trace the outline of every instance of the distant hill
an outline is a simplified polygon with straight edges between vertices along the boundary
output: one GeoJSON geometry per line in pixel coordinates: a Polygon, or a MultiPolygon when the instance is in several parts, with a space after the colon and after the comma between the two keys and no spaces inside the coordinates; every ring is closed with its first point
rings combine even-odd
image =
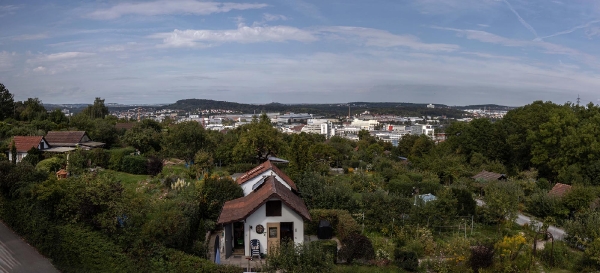
{"type": "Polygon", "coordinates": [[[483,104],[481,105],[475,105],[459,106],[455,106],[454,108],[463,110],[466,109],[478,109],[497,110],[507,110],[505,111],[511,110],[516,108],[518,107],[506,106],[499,105],[493,104],[483,104]]]}
{"type": "Polygon", "coordinates": [[[434,108],[427,108],[427,104],[420,104],[400,102],[356,102],[332,104],[284,104],[280,103],[258,104],[246,104],[231,102],[200,99],[186,99],[180,100],[173,104],[160,107],[163,109],[178,109],[190,112],[213,109],[224,109],[242,113],[278,112],[283,113],[287,112],[304,113],[309,113],[321,116],[332,117],[347,116],[349,105],[352,114],[368,111],[374,114],[385,114],[405,116],[445,116],[455,118],[461,117],[465,114],[462,110],[450,107],[440,104],[436,104],[434,108]]]}

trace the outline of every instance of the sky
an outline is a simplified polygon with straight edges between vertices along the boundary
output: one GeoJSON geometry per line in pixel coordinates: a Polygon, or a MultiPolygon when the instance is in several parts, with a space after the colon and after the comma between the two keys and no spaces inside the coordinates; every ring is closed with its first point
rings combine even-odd
{"type": "Polygon", "coordinates": [[[45,103],[92,103],[95,97],[104,98],[107,103],[169,103],[188,98],[223,100],[244,103],[339,103],[356,101],[434,103],[461,105],[492,103],[513,106],[526,105],[538,99],[557,103],[576,102],[578,95],[583,103],[600,103],[600,1],[594,0],[242,0],[218,1],[178,0],[134,1],[97,0],[93,1],[1,0],[0,5],[0,80],[19,101],[35,96],[45,103]]]}

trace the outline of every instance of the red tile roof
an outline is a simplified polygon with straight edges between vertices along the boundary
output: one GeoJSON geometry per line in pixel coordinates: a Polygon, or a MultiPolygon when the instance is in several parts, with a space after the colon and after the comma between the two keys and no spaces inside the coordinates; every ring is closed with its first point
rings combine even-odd
{"type": "Polygon", "coordinates": [[[293,190],[298,191],[298,190],[294,182],[282,171],[274,165],[271,161],[267,160],[267,161],[245,173],[245,174],[237,178],[236,182],[241,185],[251,179],[252,179],[265,172],[271,170],[273,171],[287,183],[293,190]]]}
{"type": "Polygon", "coordinates": [[[479,173],[472,177],[473,179],[478,180],[480,179],[488,181],[491,180],[495,180],[506,179],[506,176],[503,174],[496,173],[483,170],[483,171],[479,173]]]}
{"type": "Polygon", "coordinates": [[[49,131],[45,137],[45,138],[51,146],[57,145],[63,145],[67,144],[73,146],[81,142],[82,138],[86,135],[86,131],[49,131]]]}
{"type": "Polygon", "coordinates": [[[276,180],[274,176],[270,176],[265,179],[264,184],[248,195],[225,203],[218,220],[219,225],[239,221],[245,219],[257,210],[270,199],[276,197],[282,201],[287,206],[293,210],[306,220],[311,220],[310,215],[304,201],[281,183],[276,180]]]}
{"type": "Polygon", "coordinates": [[[15,144],[17,152],[26,152],[30,150],[31,148],[35,147],[37,148],[44,137],[42,136],[14,136],[13,140],[15,144]]]}
{"type": "Polygon", "coordinates": [[[558,183],[549,191],[548,195],[559,197],[560,197],[564,196],[567,192],[571,190],[572,186],[566,184],[558,183]]]}
{"type": "Polygon", "coordinates": [[[117,123],[115,126],[115,127],[117,130],[121,130],[123,129],[128,130],[132,129],[135,125],[137,123],[131,122],[127,122],[129,123],[117,123]]]}

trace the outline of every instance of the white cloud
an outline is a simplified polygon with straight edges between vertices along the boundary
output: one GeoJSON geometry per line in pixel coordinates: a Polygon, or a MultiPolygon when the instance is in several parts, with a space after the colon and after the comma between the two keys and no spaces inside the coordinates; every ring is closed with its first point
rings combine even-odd
{"type": "Polygon", "coordinates": [[[324,21],[328,21],[327,20],[322,14],[318,8],[318,7],[313,4],[307,2],[302,0],[282,0],[286,3],[292,7],[292,8],[306,16],[314,18],[324,22],[324,21]]]}
{"type": "Polygon", "coordinates": [[[441,27],[432,27],[438,29],[452,31],[456,32],[460,36],[472,40],[476,40],[482,42],[502,45],[512,47],[529,47],[541,49],[543,53],[552,54],[561,54],[570,56],[595,67],[599,67],[596,61],[596,57],[568,47],[543,41],[535,40],[534,41],[513,39],[504,37],[487,32],[478,30],[469,30],[441,27]]]}
{"type": "Polygon", "coordinates": [[[76,52],[60,52],[62,53],[44,54],[37,57],[38,58],[28,60],[28,62],[51,62],[62,61],[71,59],[84,58],[92,56],[96,55],[94,54],[96,53],[76,52]]]}
{"type": "Polygon", "coordinates": [[[18,55],[14,52],[0,51],[0,71],[6,71],[10,70],[13,66],[13,64],[17,56],[18,55]]]}
{"type": "Polygon", "coordinates": [[[579,92],[583,98],[597,96],[591,91],[600,89],[600,75],[568,64],[533,62],[529,59],[511,59],[485,54],[460,54],[456,56],[436,52],[422,53],[383,50],[360,53],[268,54],[235,53],[208,55],[191,53],[173,55],[168,58],[150,58],[143,56],[126,60],[120,60],[112,54],[101,55],[96,58],[70,59],[53,63],[34,64],[27,70],[31,71],[41,66],[45,68],[44,75],[55,73],[50,77],[32,77],[26,81],[19,78],[7,77],[7,85],[22,91],[21,96],[35,92],[45,102],[53,102],[69,92],[52,91],[52,88],[76,88],[79,93],[70,100],[89,101],[100,94],[111,102],[133,103],[172,102],[178,99],[195,97],[242,102],[269,102],[274,101],[291,103],[314,102],[317,97],[319,102],[370,101],[402,101],[425,102],[432,100],[448,104],[495,103],[513,105],[521,105],[536,100],[550,100],[560,103],[570,99],[572,95],[579,92]],[[108,68],[95,66],[99,61],[112,65],[108,68]],[[202,80],[193,77],[187,78],[180,75],[201,75],[202,80]],[[131,79],[106,81],[113,78],[131,79]],[[58,73],[68,69],[70,73],[58,73]]]}
{"type": "MultiPolygon", "coordinates": [[[[582,25],[576,26],[568,30],[562,31],[537,39],[535,40],[542,40],[548,38],[566,34],[569,34],[575,31],[580,29],[587,28],[594,24],[600,23],[600,20],[594,20],[582,25]]],[[[587,30],[586,33],[587,35],[587,30]]]]}
{"type": "Polygon", "coordinates": [[[267,7],[267,4],[233,3],[208,2],[192,0],[159,0],[159,1],[139,3],[121,3],[107,9],[97,10],[87,15],[91,18],[103,20],[108,19],[114,19],[126,15],[142,15],[149,16],[173,14],[185,14],[206,15],[216,13],[221,13],[228,12],[232,10],[237,10],[258,9],[267,7]]]}
{"type": "Polygon", "coordinates": [[[586,31],[586,36],[589,38],[591,38],[595,36],[600,36],[600,27],[594,27],[587,30],[586,31]]]}
{"type": "Polygon", "coordinates": [[[493,59],[498,59],[509,60],[516,61],[521,59],[516,57],[498,55],[485,53],[477,52],[461,52],[461,54],[463,54],[470,55],[482,58],[493,59]]]}
{"type": "Polygon", "coordinates": [[[322,33],[326,33],[335,34],[335,38],[342,34],[342,39],[348,38],[358,40],[358,42],[367,46],[384,47],[406,47],[420,51],[440,51],[449,52],[458,50],[459,46],[451,44],[447,44],[425,43],[420,41],[417,37],[410,35],[399,35],[393,34],[387,31],[369,28],[340,26],[335,27],[327,27],[317,30],[322,33]]]}
{"type": "Polygon", "coordinates": [[[488,10],[498,5],[499,1],[495,0],[415,0],[414,4],[422,13],[431,14],[438,14],[455,13],[465,11],[476,11],[480,12],[486,10],[488,10]]]}
{"type": "Polygon", "coordinates": [[[7,15],[11,15],[15,13],[15,11],[19,9],[19,7],[14,5],[2,5],[4,6],[0,6],[0,17],[3,17],[7,15]]]}
{"type": "Polygon", "coordinates": [[[277,15],[266,13],[264,14],[263,15],[263,20],[266,21],[275,21],[280,20],[285,21],[289,19],[286,16],[282,15],[277,15]]]}
{"type": "Polygon", "coordinates": [[[39,66],[35,68],[31,71],[36,72],[42,73],[46,72],[47,68],[43,66],[39,66]]]}
{"type": "Polygon", "coordinates": [[[42,33],[38,34],[25,34],[17,36],[12,38],[12,40],[16,41],[33,40],[38,40],[45,39],[49,37],[48,34],[42,33]]]}
{"type": "Polygon", "coordinates": [[[193,47],[197,46],[202,47],[209,46],[213,43],[225,43],[229,42],[246,43],[273,42],[298,41],[301,42],[311,42],[318,39],[310,32],[293,27],[287,26],[248,26],[240,24],[237,29],[229,30],[177,30],[167,33],[159,33],[151,35],[150,38],[154,38],[163,39],[163,46],[170,47],[193,47]]]}
{"type": "Polygon", "coordinates": [[[537,39],[538,37],[538,35],[535,29],[525,20],[521,17],[521,16],[513,7],[507,0],[502,0],[515,15],[518,19],[520,23],[532,33],[537,39]]]}

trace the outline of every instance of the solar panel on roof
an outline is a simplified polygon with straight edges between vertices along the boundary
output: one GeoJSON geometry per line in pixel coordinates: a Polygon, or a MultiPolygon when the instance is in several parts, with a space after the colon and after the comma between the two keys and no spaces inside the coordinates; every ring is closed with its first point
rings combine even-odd
{"type": "Polygon", "coordinates": [[[255,183],[252,187],[252,191],[254,191],[263,184],[265,183],[263,182],[265,182],[267,178],[265,176],[264,179],[262,179],[255,183]]]}

